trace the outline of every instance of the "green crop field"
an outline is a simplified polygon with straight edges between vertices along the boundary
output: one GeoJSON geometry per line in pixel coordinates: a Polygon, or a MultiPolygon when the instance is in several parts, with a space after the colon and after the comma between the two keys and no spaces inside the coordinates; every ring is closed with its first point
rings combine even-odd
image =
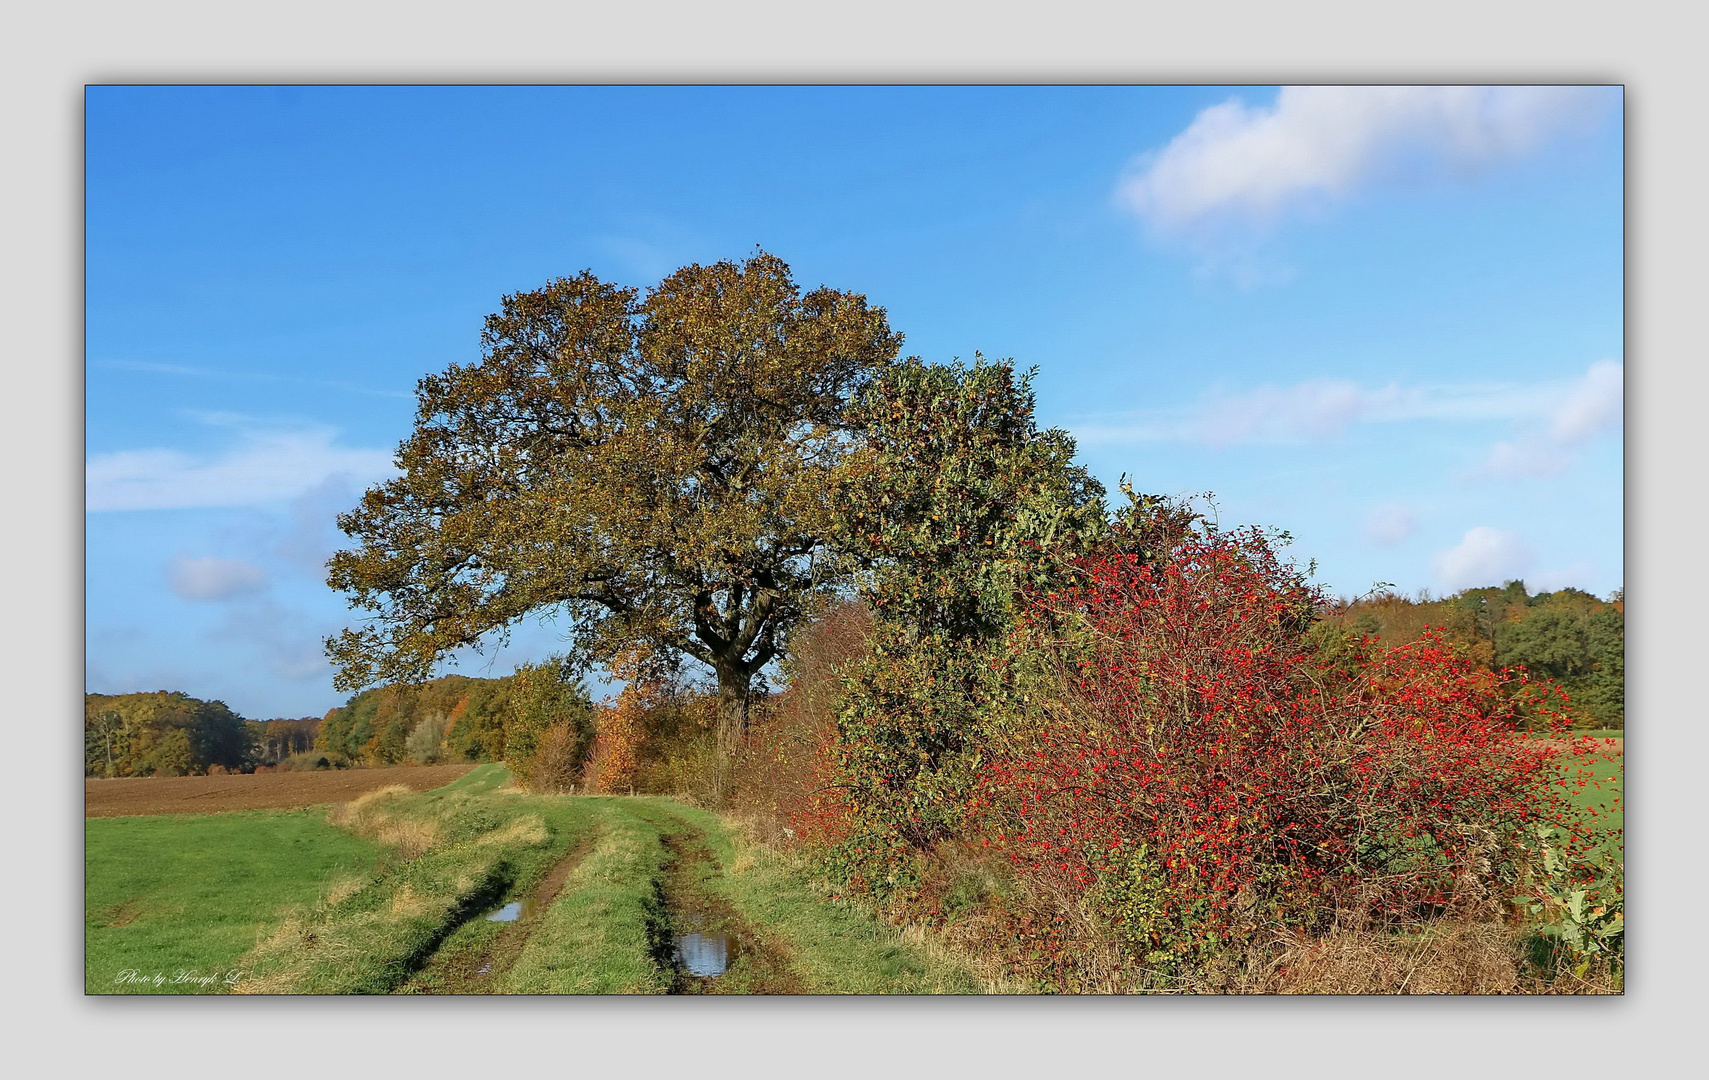
{"type": "Polygon", "coordinates": [[[224,993],[223,979],[282,905],[311,902],[341,878],[373,875],[382,853],[380,846],[328,825],[323,810],[272,811],[256,810],[203,815],[91,818],[86,820],[86,993],[224,993]]]}

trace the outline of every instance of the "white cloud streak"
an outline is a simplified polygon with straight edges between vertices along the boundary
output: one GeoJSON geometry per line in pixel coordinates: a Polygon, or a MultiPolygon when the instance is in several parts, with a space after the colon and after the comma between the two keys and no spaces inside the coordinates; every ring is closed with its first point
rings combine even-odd
{"type": "Polygon", "coordinates": [[[1190,234],[1202,228],[1230,225],[1261,230],[1296,208],[1321,208],[1343,198],[1362,183],[1400,169],[1441,168],[1473,169],[1528,155],[1562,133],[1588,126],[1600,117],[1610,98],[1606,89],[1583,87],[1347,86],[1283,87],[1272,106],[1249,106],[1236,98],[1201,111],[1187,128],[1160,150],[1144,156],[1117,190],[1121,201],[1160,234],[1190,234]]]}
{"type": "Polygon", "coordinates": [[[318,427],[293,430],[249,430],[240,435],[239,444],[219,455],[200,457],[172,449],[126,450],[93,455],[86,462],[86,508],[88,512],[262,506],[297,498],[337,476],[347,476],[353,484],[364,485],[396,474],[390,450],[339,446],[333,429],[318,427]]]}
{"type": "Polygon", "coordinates": [[[1366,520],[1366,537],[1371,543],[1384,547],[1393,547],[1405,542],[1417,531],[1419,524],[1417,517],[1410,508],[1397,504],[1389,504],[1376,508],[1366,520]]]}
{"type": "Polygon", "coordinates": [[[1556,383],[1527,386],[1501,384],[1366,387],[1347,380],[1312,380],[1286,387],[1264,386],[1238,392],[1217,392],[1192,406],[1105,419],[1093,418],[1069,425],[1078,440],[1088,445],[1169,442],[1197,444],[1220,449],[1244,445],[1295,445],[1335,441],[1356,425],[1420,421],[1463,422],[1535,419],[1549,415],[1569,389],[1556,383]]]}
{"type": "Polygon", "coordinates": [[[1472,471],[1473,477],[1510,478],[1533,478],[1559,475],[1571,464],[1579,447],[1602,435],[1621,430],[1623,399],[1623,365],[1613,361],[1600,361],[1592,365],[1580,379],[1557,398],[1544,418],[1546,429],[1530,431],[1513,440],[1496,442],[1483,462],[1472,471]]]}
{"type": "Polygon", "coordinates": [[[179,364],[128,360],[101,360],[98,364],[105,368],[143,373],[201,379],[281,383],[317,387],[358,394],[407,400],[415,396],[410,392],[395,390],[376,389],[333,380],[308,379],[269,372],[224,370],[179,364]]]}

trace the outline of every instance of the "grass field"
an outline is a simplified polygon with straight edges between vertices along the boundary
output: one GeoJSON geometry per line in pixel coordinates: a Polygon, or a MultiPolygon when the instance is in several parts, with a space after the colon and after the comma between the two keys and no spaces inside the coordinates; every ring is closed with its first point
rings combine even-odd
{"type": "Polygon", "coordinates": [[[666,798],[528,796],[514,790],[501,766],[480,766],[437,789],[417,793],[400,786],[371,791],[336,808],[94,818],[87,821],[87,993],[354,993],[459,994],[864,993],[977,992],[982,986],[962,963],[897,934],[866,913],[824,900],[801,867],[745,839],[734,823],[666,798]],[[690,929],[719,933],[730,943],[729,968],[718,978],[695,975],[680,964],[672,943],[690,929]],[[484,917],[514,903],[521,917],[502,923],[484,917]]]}
{"type": "Polygon", "coordinates": [[[255,811],[216,814],[97,818],[86,821],[86,993],[225,993],[224,982],[177,981],[182,977],[223,980],[282,906],[312,902],[339,881],[372,877],[382,857],[381,846],[328,825],[323,811],[255,811]]]}
{"type": "Polygon", "coordinates": [[[1592,813],[1595,826],[1606,838],[1597,850],[1604,863],[1623,865],[1624,787],[1624,752],[1606,752],[1577,758],[1575,767],[1587,770],[1592,780],[1581,790],[1576,790],[1573,796],[1574,803],[1592,813]]]}

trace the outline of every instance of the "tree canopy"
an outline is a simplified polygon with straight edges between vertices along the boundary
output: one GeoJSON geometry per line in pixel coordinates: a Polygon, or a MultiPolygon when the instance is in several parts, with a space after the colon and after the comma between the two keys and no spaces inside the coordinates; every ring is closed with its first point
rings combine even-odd
{"type": "Polygon", "coordinates": [[[686,656],[717,675],[726,722],[740,732],[752,678],[784,649],[789,631],[832,594],[847,575],[828,543],[834,529],[829,481],[852,445],[845,414],[848,404],[898,353],[901,337],[862,295],[820,288],[802,295],[782,260],[762,252],[743,262],[685,266],[645,293],[607,283],[588,272],[512,296],[485,322],[481,361],[420,380],[415,430],[396,453],[401,476],[371,488],[338,525],[358,543],[329,562],[329,583],[369,618],[326,643],[342,690],[378,682],[423,680],[447,653],[488,640],[533,613],[567,618],[570,663],[585,668],[640,644],[664,665],[686,656]]]}
{"type": "Polygon", "coordinates": [[[85,693],[85,763],[87,776],[176,776],[204,773],[213,765],[231,769],[241,768],[249,758],[252,742],[244,720],[219,701],[204,701],[179,692],[160,692],[113,695],[85,693]]]}

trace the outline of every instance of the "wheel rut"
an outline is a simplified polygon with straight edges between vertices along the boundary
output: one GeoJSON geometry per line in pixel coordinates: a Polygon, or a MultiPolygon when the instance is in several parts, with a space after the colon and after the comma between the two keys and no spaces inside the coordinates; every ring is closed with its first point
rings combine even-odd
{"type": "Polygon", "coordinates": [[[598,830],[590,830],[580,837],[527,898],[520,902],[520,913],[514,921],[506,923],[497,935],[481,949],[460,951],[452,955],[437,954],[405,989],[405,993],[444,995],[466,995],[490,994],[521,953],[537,925],[570,876],[592,849],[598,837],[598,830]]]}
{"type": "Polygon", "coordinates": [[[791,961],[786,943],[749,922],[726,900],[709,887],[722,873],[699,828],[669,814],[651,819],[664,830],[662,840],[668,856],[649,918],[648,935],[655,961],[670,979],[668,993],[689,995],[746,994],[798,994],[807,992],[791,961]]]}

